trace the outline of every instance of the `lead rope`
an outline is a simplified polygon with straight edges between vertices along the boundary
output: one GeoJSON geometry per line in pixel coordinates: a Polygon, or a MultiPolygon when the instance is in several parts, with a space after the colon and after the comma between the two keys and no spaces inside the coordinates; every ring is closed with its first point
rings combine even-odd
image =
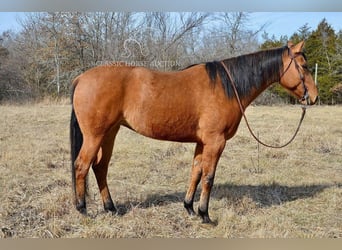
{"type": "Polygon", "coordinates": [[[245,121],[248,129],[250,133],[257,142],[266,147],[273,148],[283,148],[290,144],[295,138],[301,126],[303,120],[306,113],[306,107],[304,106],[302,106],[302,114],[297,128],[294,134],[288,142],[282,145],[269,145],[263,142],[255,135],[250,126],[246,116],[240,99],[236,88],[235,82],[234,82],[229,70],[228,69],[226,65],[221,61],[221,63],[227,74],[230,80],[239,106],[245,121]]]}

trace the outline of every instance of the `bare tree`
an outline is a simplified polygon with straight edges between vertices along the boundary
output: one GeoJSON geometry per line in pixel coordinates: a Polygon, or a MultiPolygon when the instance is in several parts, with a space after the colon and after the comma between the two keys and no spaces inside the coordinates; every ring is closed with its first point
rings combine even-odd
{"type": "Polygon", "coordinates": [[[22,77],[27,86],[36,91],[37,96],[51,95],[58,96],[69,94],[70,82],[75,76],[96,65],[103,64],[113,61],[124,61],[133,65],[150,67],[162,70],[176,70],[194,63],[223,58],[255,50],[257,46],[256,32],[248,29],[248,14],[243,12],[231,13],[180,12],[137,12],[55,12],[49,13],[41,12],[28,14],[21,22],[22,30],[17,36],[13,43],[12,58],[22,58],[17,67],[22,73],[22,77]]]}
{"type": "Polygon", "coordinates": [[[43,19],[45,25],[44,25],[49,37],[52,41],[53,42],[52,51],[53,56],[54,60],[55,70],[55,77],[52,81],[51,83],[55,83],[56,84],[57,92],[57,96],[61,95],[60,94],[61,82],[60,83],[61,65],[61,56],[60,52],[61,48],[61,42],[64,30],[63,31],[64,23],[63,13],[57,12],[59,13],[53,12],[52,13],[48,13],[43,19]]]}
{"type": "Polygon", "coordinates": [[[230,12],[228,13],[216,13],[216,15],[212,17],[213,19],[209,28],[208,29],[207,36],[204,38],[202,48],[201,54],[204,60],[220,59],[238,55],[240,54],[247,53],[254,51],[258,48],[258,44],[257,35],[262,31],[263,27],[262,25],[257,31],[248,29],[248,13],[244,12],[230,12]]]}
{"type": "Polygon", "coordinates": [[[150,61],[169,62],[162,65],[154,65],[165,70],[176,69],[180,67],[180,63],[172,64],[172,62],[179,61],[189,61],[188,56],[189,48],[192,47],[192,51],[194,51],[194,46],[189,41],[197,41],[197,39],[193,39],[196,34],[198,38],[204,29],[205,22],[211,14],[198,12],[175,13],[155,12],[145,13],[145,16],[141,19],[143,30],[145,30],[143,37],[144,37],[144,41],[143,46],[146,50],[148,55],[145,54],[144,58],[150,61]]]}
{"type": "Polygon", "coordinates": [[[7,102],[10,101],[21,102],[33,97],[32,92],[28,86],[23,78],[22,69],[19,67],[24,59],[17,57],[14,51],[16,34],[10,31],[5,31],[0,37],[0,102],[3,101],[7,102]]]}

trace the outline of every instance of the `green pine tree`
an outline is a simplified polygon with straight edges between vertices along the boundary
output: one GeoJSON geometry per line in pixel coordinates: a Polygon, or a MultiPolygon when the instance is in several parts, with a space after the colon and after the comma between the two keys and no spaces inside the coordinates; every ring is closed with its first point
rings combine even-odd
{"type": "Polygon", "coordinates": [[[334,85],[338,84],[338,77],[336,74],[336,63],[337,43],[337,37],[333,28],[328,24],[326,19],[323,19],[319,24],[316,30],[314,30],[308,38],[306,44],[306,53],[309,60],[309,66],[313,73],[315,66],[316,62],[318,65],[318,75],[317,79],[318,83],[320,99],[322,103],[329,104],[333,102],[331,89],[332,89],[334,85]]]}
{"type": "MultiPolygon", "coordinates": [[[[324,18],[318,25],[316,29],[310,32],[310,27],[306,24],[302,26],[288,39],[295,44],[302,40],[306,40],[305,47],[305,53],[308,59],[308,65],[313,75],[314,75],[316,62],[318,66],[317,84],[318,84],[320,99],[321,103],[326,104],[331,104],[342,103],[342,96],[341,92],[342,80],[342,30],[337,33],[328,22],[324,18]]],[[[277,41],[274,36],[270,38],[266,32],[263,37],[265,41],[260,47],[264,49],[280,46],[285,44],[283,37],[277,41]]],[[[291,97],[278,85],[273,85],[271,91],[291,103],[296,103],[296,100],[291,97]]]]}

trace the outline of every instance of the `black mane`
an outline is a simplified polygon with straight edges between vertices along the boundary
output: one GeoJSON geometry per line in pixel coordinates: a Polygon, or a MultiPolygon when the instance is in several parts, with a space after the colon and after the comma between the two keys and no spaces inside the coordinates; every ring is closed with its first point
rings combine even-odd
{"type": "MultiPolygon", "coordinates": [[[[282,57],[283,53],[289,48],[287,46],[279,48],[261,51],[254,53],[240,56],[223,60],[223,62],[229,70],[235,84],[240,97],[244,97],[250,94],[252,89],[258,89],[263,82],[271,83],[279,81],[280,72],[283,68],[282,57]]],[[[231,82],[226,72],[221,63],[217,61],[207,62],[205,65],[206,70],[210,78],[212,84],[215,85],[218,76],[221,80],[222,84],[228,97],[233,99],[234,94],[231,82]]]]}

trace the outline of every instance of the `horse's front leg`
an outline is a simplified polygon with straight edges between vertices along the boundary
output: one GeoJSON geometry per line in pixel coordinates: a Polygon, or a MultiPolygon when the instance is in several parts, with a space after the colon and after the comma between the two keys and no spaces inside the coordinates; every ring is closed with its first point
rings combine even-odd
{"type": "Polygon", "coordinates": [[[202,157],[202,163],[201,161],[202,169],[201,182],[202,188],[199,205],[198,212],[202,219],[202,223],[212,223],[208,212],[210,195],[211,191],[214,181],[215,173],[217,164],[223,150],[226,142],[224,136],[214,137],[210,142],[204,143],[202,157]]]}

